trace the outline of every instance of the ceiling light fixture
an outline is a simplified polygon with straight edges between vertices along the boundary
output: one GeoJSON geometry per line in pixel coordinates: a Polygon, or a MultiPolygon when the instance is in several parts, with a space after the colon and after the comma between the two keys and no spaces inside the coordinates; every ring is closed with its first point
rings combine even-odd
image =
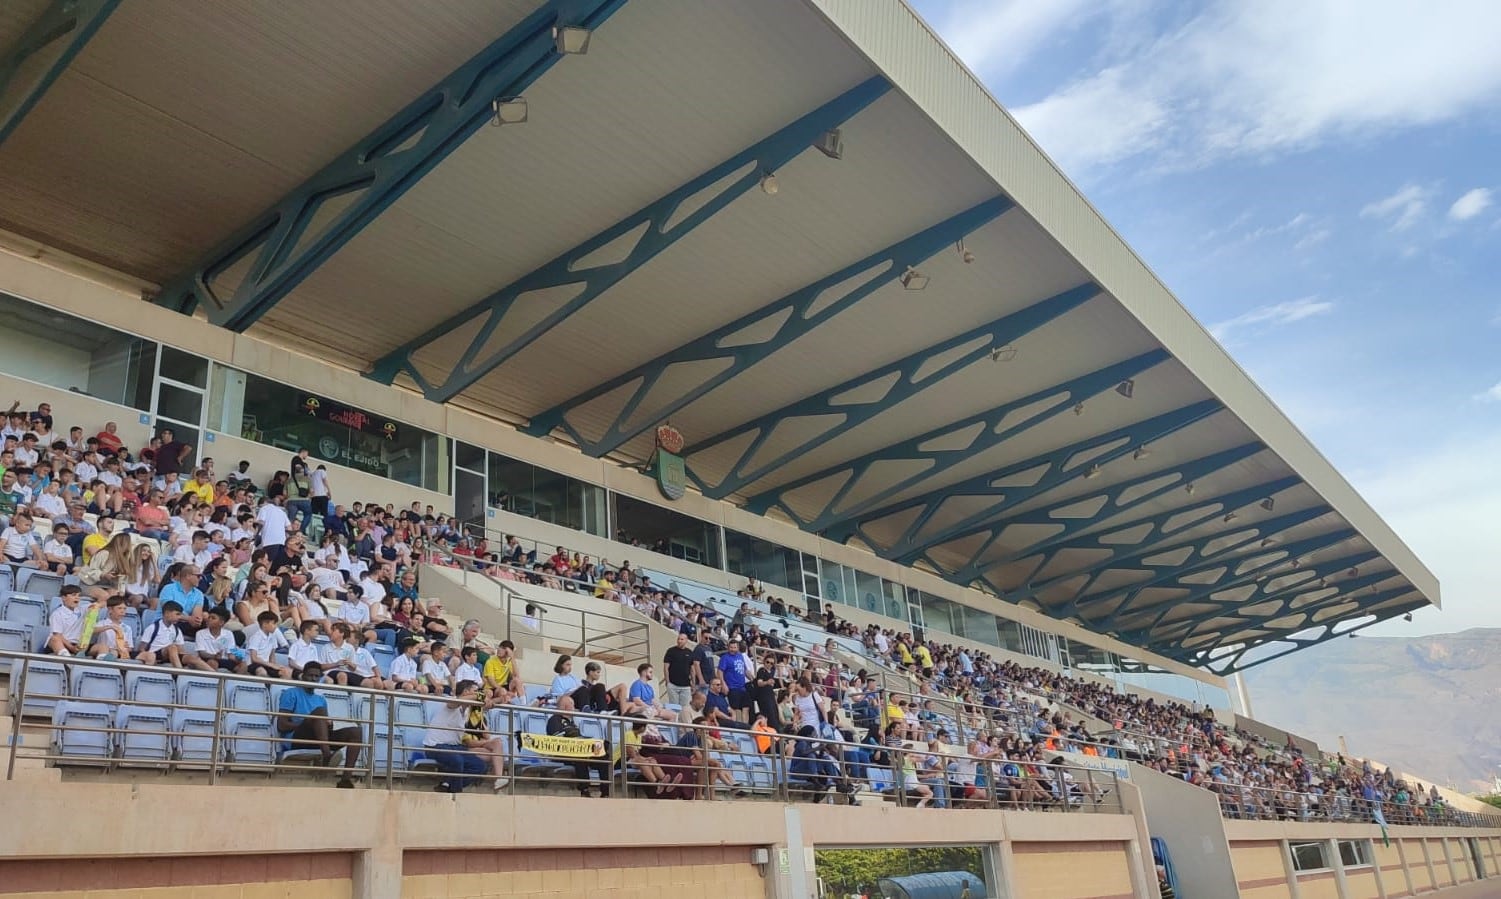
{"type": "Polygon", "coordinates": [[[1274,509],[1275,502],[1272,497],[1267,497],[1262,500],[1260,504],[1263,509],[1269,512],[1274,509]]]}
{"type": "Polygon", "coordinates": [[[528,105],[524,97],[498,98],[492,102],[493,118],[491,124],[495,126],[524,123],[528,118],[528,105]]]}
{"type": "Polygon", "coordinates": [[[836,128],[824,132],[813,144],[813,148],[829,158],[837,160],[842,159],[844,149],[841,130],[836,128]]]}
{"type": "Polygon", "coordinates": [[[777,195],[780,186],[774,173],[770,171],[764,171],[761,176],[759,185],[762,192],[768,195],[777,195]]]}
{"type": "Polygon", "coordinates": [[[912,291],[920,291],[925,289],[928,285],[930,280],[928,276],[924,275],[912,266],[908,266],[906,270],[900,277],[900,282],[905,289],[912,291]]]}
{"type": "Polygon", "coordinates": [[[993,362],[1008,362],[1013,360],[1016,356],[1018,352],[1017,348],[1011,344],[1007,344],[997,347],[991,350],[990,357],[993,362]]]}
{"type": "Polygon", "coordinates": [[[1085,405],[1083,402],[1079,402],[1074,405],[1073,409],[1073,413],[1077,416],[1082,415],[1084,411],[1085,405]]]}
{"type": "Polygon", "coordinates": [[[1129,399],[1134,395],[1134,379],[1126,379],[1118,384],[1115,389],[1122,396],[1129,399]]]}
{"type": "Polygon", "coordinates": [[[1265,548],[1273,545],[1277,542],[1274,538],[1269,536],[1265,538],[1261,541],[1261,547],[1265,548]]]}
{"type": "Polygon", "coordinates": [[[576,26],[555,26],[552,31],[556,49],[559,54],[581,55],[587,53],[592,35],[592,30],[576,26]]]}
{"type": "Polygon", "coordinates": [[[962,261],[966,264],[973,263],[976,255],[966,247],[963,238],[956,243],[956,251],[959,255],[962,261]]]}
{"type": "Polygon", "coordinates": [[[1137,447],[1133,453],[1133,459],[1138,461],[1142,459],[1146,458],[1152,454],[1152,452],[1148,446],[1144,445],[1137,447]]]}
{"type": "Polygon", "coordinates": [[[1228,523],[1232,522],[1238,517],[1236,512],[1231,511],[1226,513],[1223,517],[1223,522],[1228,523]]]}
{"type": "Polygon", "coordinates": [[[1084,475],[1084,479],[1092,479],[1098,476],[1101,470],[1099,464],[1095,464],[1090,466],[1084,475]]]}
{"type": "Polygon", "coordinates": [[[1348,569],[1347,573],[1351,578],[1358,576],[1359,572],[1358,567],[1352,567],[1348,569]]]}
{"type": "Polygon", "coordinates": [[[1190,482],[1185,485],[1185,491],[1187,495],[1192,496],[1196,490],[1196,486],[1194,482],[1190,482]]]}
{"type": "Polygon", "coordinates": [[[1413,622],[1413,616],[1411,612],[1407,612],[1403,617],[1404,621],[1409,622],[1413,622]]]}

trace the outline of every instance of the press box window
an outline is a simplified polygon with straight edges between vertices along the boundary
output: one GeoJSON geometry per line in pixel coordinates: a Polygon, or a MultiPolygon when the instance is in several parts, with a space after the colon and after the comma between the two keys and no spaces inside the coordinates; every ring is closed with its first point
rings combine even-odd
{"type": "Polygon", "coordinates": [[[1325,870],[1330,867],[1327,851],[1327,844],[1321,840],[1313,842],[1295,842],[1290,844],[1294,870],[1301,872],[1325,870]]]}

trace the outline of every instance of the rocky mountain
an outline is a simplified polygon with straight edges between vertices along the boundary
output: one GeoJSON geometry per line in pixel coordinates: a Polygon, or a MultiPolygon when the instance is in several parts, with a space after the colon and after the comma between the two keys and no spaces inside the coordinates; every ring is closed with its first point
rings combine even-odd
{"type": "Polygon", "coordinates": [[[1482,628],[1451,634],[1411,638],[1365,637],[1337,640],[1255,667],[1245,674],[1255,718],[1316,740],[1322,749],[1335,750],[1342,735],[1350,752],[1468,792],[1492,790],[1493,779],[1501,770],[1501,628],[1482,628]]]}

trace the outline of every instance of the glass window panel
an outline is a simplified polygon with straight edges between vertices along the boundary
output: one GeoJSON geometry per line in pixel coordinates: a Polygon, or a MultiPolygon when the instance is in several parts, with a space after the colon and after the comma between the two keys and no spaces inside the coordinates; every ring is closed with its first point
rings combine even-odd
{"type": "Polygon", "coordinates": [[[899,619],[905,619],[905,609],[895,610],[890,608],[886,602],[879,577],[862,571],[855,571],[855,577],[859,607],[863,609],[899,619]]]}
{"type": "Polygon", "coordinates": [[[155,371],[157,344],[110,328],[6,294],[0,294],[0,317],[6,324],[0,335],[0,357],[5,360],[5,372],[20,378],[143,410],[149,410],[155,371]]]}
{"type": "Polygon", "coordinates": [[[201,357],[167,346],[162,346],[160,357],[160,373],[162,377],[201,388],[207,386],[208,361],[201,357]]]}
{"type": "Polygon", "coordinates": [[[802,567],[801,556],[797,551],[786,548],[764,539],[732,530],[725,530],[726,568],[729,572],[746,577],[754,576],[763,582],[796,590],[802,590],[802,567]]]}
{"type": "Polygon", "coordinates": [[[720,567],[719,550],[719,527],[671,509],[619,494],[612,494],[618,540],[680,559],[712,567],[720,567]]]}
{"type": "Polygon", "coordinates": [[[999,639],[997,645],[1009,651],[1019,653],[1023,652],[1021,636],[1021,626],[1018,622],[1005,618],[995,617],[995,624],[999,639]]]}
{"type": "Polygon", "coordinates": [[[476,472],[481,472],[485,470],[485,461],[486,451],[481,447],[461,441],[454,441],[455,465],[476,472]]]}
{"type": "Polygon", "coordinates": [[[962,617],[962,628],[967,638],[993,646],[999,646],[1000,642],[997,631],[997,619],[995,615],[966,605],[956,604],[956,614],[962,617]]]}
{"type": "Polygon", "coordinates": [[[1290,844],[1295,870],[1302,871],[1319,870],[1328,868],[1326,845],[1323,841],[1316,842],[1295,842],[1290,844]]]}
{"type": "Polygon", "coordinates": [[[160,385],[157,410],[160,415],[181,423],[196,425],[200,422],[203,402],[203,394],[164,383],[160,385]]]}
{"type": "Polygon", "coordinates": [[[822,594],[825,599],[832,602],[843,604],[850,604],[850,600],[845,588],[844,577],[844,569],[842,565],[824,560],[821,564],[822,574],[821,578],[822,594]]]}

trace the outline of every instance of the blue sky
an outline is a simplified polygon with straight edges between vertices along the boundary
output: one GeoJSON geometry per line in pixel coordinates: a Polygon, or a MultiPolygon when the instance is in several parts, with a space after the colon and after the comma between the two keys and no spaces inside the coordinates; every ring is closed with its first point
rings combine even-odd
{"type": "Polygon", "coordinates": [[[1465,0],[1423,5],[1406,0],[1258,0],[1254,3],[1123,0],[913,0],[917,8],[1194,314],[1420,555],[1442,580],[1444,609],[1373,628],[1372,633],[1415,635],[1501,625],[1495,564],[1501,532],[1501,287],[1501,2],[1465,0]]]}

